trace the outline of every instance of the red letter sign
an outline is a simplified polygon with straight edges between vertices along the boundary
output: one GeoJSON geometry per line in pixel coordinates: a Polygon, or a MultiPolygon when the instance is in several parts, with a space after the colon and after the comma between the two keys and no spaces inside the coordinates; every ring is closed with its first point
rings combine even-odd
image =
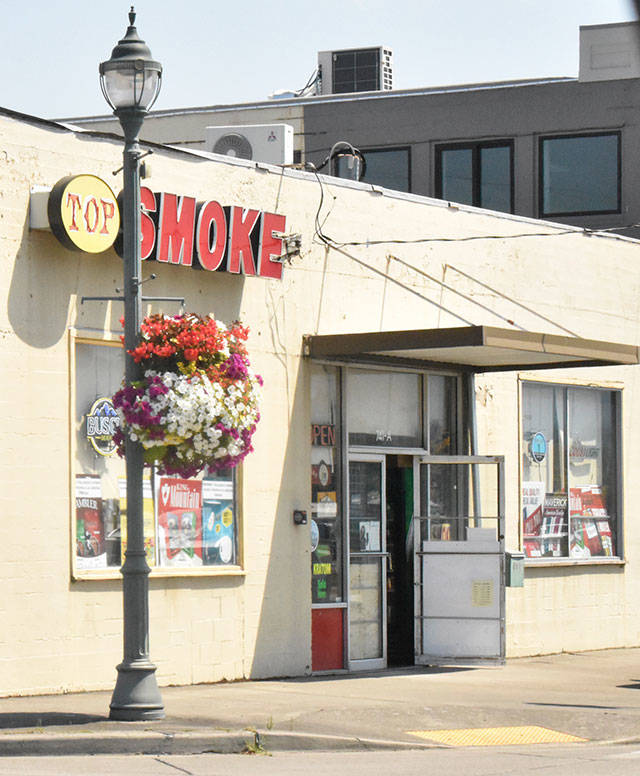
{"type": "Polygon", "coordinates": [[[278,259],[282,254],[282,239],[274,235],[274,232],[284,232],[286,224],[286,216],[264,212],[262,218],[259,246],[258,255],[258,274],[263,277],[278,279],[282,279],[282,265],[281,261],[273,261],[274,258],[278,259]]]}
{"type": "Polygon", "coordinates": [[[224,210],[217,201],[208,201],[201,206],[199,211],[196,230],[196,252],[199,262],[203,269],[214,271],[220,267],[225,256],[227,239],[227,224],[224,210]]]}
{"type": "Polygon", "coordinates": [[[245,209],[238,206],[232,206],[231,210],[229,230],[229,252],[227,264],[227,271],[237,274],[242,271],[246,275],[256,275],[256,270],[251,240],[251,233],[260,215],[258,210],[245,209]]]}
{"type": "Polygon", "coordinates": [[[193,252],[196,199],[191,197],[162,193],[160,199],[159,234],[156,260],[162,262],[168,262],[185,266],[191,266],[193,252]]]}

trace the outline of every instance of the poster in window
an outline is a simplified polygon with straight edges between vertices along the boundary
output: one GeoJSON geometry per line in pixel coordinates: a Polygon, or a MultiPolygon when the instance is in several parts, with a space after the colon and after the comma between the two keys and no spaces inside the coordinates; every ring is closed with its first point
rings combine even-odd
{"type": "Polygon", "coordinates": [[[202,484],[202,560],[204,565],[228,565],[236,563],[236,550],[233,490],[233,479],[226,480],[212,479],[205,479],[202,484]]]}
{"type": "Polygon", "coordinates": [[[359,551],[364,552],[379,552],[381,548],[380,545],[380,522],[377,520],[359,520],[359,551]]]}
{"type": "Polygon", "coordinates": [[[530,536],[540,536],[542,525],[542,514],[546,490],[545,482],[541,481],[527,481],[522,484],[523,530],[525,537],[530,536]]]}
{"type": "Polygon", "coordinates": [[[562,556],[566,554],[567,525],[567,517],[568,497],[566,493],[558,492],[556,493],[547,493],[544,500],[542,518],[542,527],[541,531],[543,538],[541,552],[543,556],[562,556]]]}
{"type": "Polygon", "coordinates": [[[160,565],[174,567],[196,567],[203,565],[202,552],[202,482],[198,480],[187,480],[159,477],[158,494],[158,548],[160,565]]]}
{"type": "Polygon", "coordinates": [[[318,518],[337,518],[337,498],[335,490],[327,492],[319,491],[316,495],[316,511],[318,518]]]}
{"type": "MultiPolygon", "coordinates": [[[[144,545],[146,560],[149,566],[154,566],[156,562],[155,551],[155,512],[153,494],[149,476],[143,478],[143,521],[144,545]]],[[[120,527],[121,539],[121,562],[124,563],[127,541],[127,525],[126,521],[127,509],[126,478],[118,478],[119,496],[120,527]]]]}
{"type": "Polygon", "coordinates": [[[100,476],[77,476],[75,486],[76,524],[76,568],[80,570],[107,568],[107,558],[102,510],[101,485],[100,476]]]}
{"type": "Polygon", "coordinates": [[[570,489],[570,510],[571,520],[570,555],[576,558],[586,558],[594,556],[613,556],[613,545],[610,519],[605,504],[601,486],[597,485],[585,485],[570,489]]]}

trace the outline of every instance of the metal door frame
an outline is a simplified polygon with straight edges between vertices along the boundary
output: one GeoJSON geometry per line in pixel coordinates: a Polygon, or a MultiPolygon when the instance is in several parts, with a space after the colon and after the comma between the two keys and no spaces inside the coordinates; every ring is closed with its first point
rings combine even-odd
{"type": "Polygon", "coordinates": [[[346,522],[347,570],[347,586],[348,596],[347,619],[347,648],[346,653],[348,671],[358,671],[379,670],[387,667],[387,600],[386,589],[387,567],[386,536],[386,455],[382,453],[355,453],[349,452],[347,456],[347,477],[345,490],[347,502],[346,522]],[[381,570],[381,604],[380,619],[382,654],[380,658],[351,659],[351,647],[351,560],[352,556],[373,558],[378,557],[381,570]],[[350,462],[374,462],[379,464],[381,469],[381,523],[380,552],[351,552],[350,537],[351,506],[350,499],[350,462]]]}
{"type": "MultiPolygon", "coordinates": [[[[502,664],[505,660],[505,579],[504,575],[505,485],[504,456],[473,456],[456,455],[451,456],[425,455],[414,457],[414,618],[415,664],[428,665],[463,663],[468,664],[481,663],[502,664]],[[496,533],[498,552],[500,560],[499,569],[499,608],[500,636],[499,655],[495,657],[454,657],[426,655],[423,649],[423,582],[422,578],[423,568],[422,558],[426,555],[459,553],[478,554],[497,554],[493,551],[479,548],[471,549],[467,541],[443,541],[435,540],[439,546],[434,552],[422,552],[420,522],[430,519],[430,515],[421,515],[420,468],[422,464],[467,465],[471,467],[470,493],[473,499],[473,516],[456,515],[454,519],[483,519],[479,508],[480,502],[479,479],[476,468],[480,465],[492,464],[497,466],[497,515],[491,516],[497,520],[496,533]]],[[[425,511],[429,512],[429,503],[425,511]]]]}

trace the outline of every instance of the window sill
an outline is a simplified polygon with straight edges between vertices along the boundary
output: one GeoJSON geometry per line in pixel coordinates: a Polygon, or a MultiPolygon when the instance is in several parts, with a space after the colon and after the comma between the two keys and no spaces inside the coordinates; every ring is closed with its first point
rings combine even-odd
{"type": "Polygon", "coordinates": [[[622,566],[626,565],[626,560],[618,557],[605,557],[599,558],[596,557],[592,558],[579,559],[565,558],[542,558],[538,559],[532,558],[525,558],[525,568],[567,567],[580,566],[622,566]]]}
{"type": "MultiPolygon", "coordinates": [[[[211,566],[207,567],[182,568],[176,567],[152,567],[148,579],[198,577],[216,577],[231,576],[238,577],[246,575],[246,570],[238,566],[222,567],[211,566]]],[[[119,568],[109,568],[107,569],[85,570],[77,570],[72,572],[72,581],[97,581],[122,580],[122,575],[119,568]]]]}

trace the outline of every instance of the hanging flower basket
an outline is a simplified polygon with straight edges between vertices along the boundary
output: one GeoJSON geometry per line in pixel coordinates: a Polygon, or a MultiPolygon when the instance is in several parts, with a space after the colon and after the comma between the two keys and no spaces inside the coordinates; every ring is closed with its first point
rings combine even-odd
{"type": "Polygon", "coordinates": [[[203,471],[209,472],[236,467],[252,449],[251,439],[259,419],[258,403],[262,379],[252,371],[245,345],[249,330],[238,323],[229,328],[213,318],[192,314],[173,316],[158,314],[145,318],[141,326],[141,343],[129,353],[137,363],[144,363],[145,372],[141,380],[126,384],[114,395],[113,402],[120,419],[120,428],[114,437],[120,455],[124,455],[125,436],[143,445],[145,464],[157,464],[159,474],[177,474],[187,479],[203,471]]]}

